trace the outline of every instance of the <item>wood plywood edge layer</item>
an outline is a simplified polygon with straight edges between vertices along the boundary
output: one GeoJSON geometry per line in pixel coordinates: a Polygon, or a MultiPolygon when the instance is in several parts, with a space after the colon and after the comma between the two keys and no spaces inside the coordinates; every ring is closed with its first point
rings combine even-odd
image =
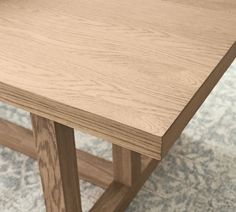
{"type": "Polygon", "coordinates": [[[79,110],[67,105],[62,104],[35,94],[19,89],[1,82],[0,83],[0,101],[10,104],[23,109],[34,114],[39,115],[65,125],[104,139],[112,143],[158,160],[160,160],[161,156],[161,138],[157,136],[148,133],[122,124],[94,114],[85,111],[79,110]]]}

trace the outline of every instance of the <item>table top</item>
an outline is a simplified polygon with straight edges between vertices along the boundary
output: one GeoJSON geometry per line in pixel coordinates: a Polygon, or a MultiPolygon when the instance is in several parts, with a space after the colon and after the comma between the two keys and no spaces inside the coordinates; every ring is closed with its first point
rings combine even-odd
{"type": "Polygon", "coordinates": [[[207,0],[203,1],[171,0],[88,0],[6,0],[0,2],[0,100],[11,103],[35,113],[62,123],[111,140],[112,142],[147,155],[157,159],[161,158],[162,152],[166,152],[202,103],[233,60],[236,54],[236,0],[207,0]]]}

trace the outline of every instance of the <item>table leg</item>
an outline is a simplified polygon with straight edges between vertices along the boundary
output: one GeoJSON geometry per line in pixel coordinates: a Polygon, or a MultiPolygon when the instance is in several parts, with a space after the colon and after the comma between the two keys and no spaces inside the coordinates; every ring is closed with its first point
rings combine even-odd
{"type": "MultiPolygon", "coordinates": [[[[45,196],[47,212],[77,212],[81,211],[80,195],[75,153],[74,134],[73,129],[41,117],[32,114],[32,122],[36,146],[34,143],[32,131],[26,129],[4,120],[0,119],[0,144],[6,146],[29,156],[35,159],[38,158],[41,177],[45,196]]],[[[99,185],[103,185],[106,189],[103,194],[94,205],[90,211],[101,212],[119,212],[124,211],[148,178],[159,162],[152,159],[123,148],[113,144],[113,172],[111,162],[105,160],[89,154],[77,149],[77,159],[80,175],[92,182],[99,185]]]]}
{"type": "Polygon", "coordinates": [[[76,153],[74,137],[74,131],[70,128],[50,120],[32,114],[31,116],[33,128],[34,135],[36,143],[38,161],[46,205],[47,212],[78,212],[82,211],[81,206],[78,171],[77,170],[76,153]]]}
{"type": "Polygon", "coordinates": [[[141,173],[141,156],[140,154],[121,147],[113,144],[113,164],[114,180],[127,186],[132,186],[137,180],[140,177],[141,173]]]}
{"type": "Polygon", "coordinates": [[[113,144],[113,164],[114,180],[95,204],[91,210],[91,212],[119,212],[124,211],[129,204],[142,186],[145,181],[155,167],[155,165],[151,162],[145,163],[145,167],[141,173],[141,155],[139,154],[124,148],[113,144]]]}

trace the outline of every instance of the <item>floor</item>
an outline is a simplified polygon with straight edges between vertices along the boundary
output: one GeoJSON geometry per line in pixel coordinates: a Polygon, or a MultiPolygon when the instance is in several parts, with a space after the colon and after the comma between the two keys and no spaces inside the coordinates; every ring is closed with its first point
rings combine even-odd
{"type": "MultiPolygon", "coordinates": [[[[127,212],[157,212],[161,211],[170,212],[185,212],[183,211],[200,212],[212,211],[221,212],[236,212],[236,60],[223,78],[188,125],[165,159],[160,164],[127,210],[127,212]]],[[[0,212],[45,212],[45,209],[38,169],[36,162],[26,156],[23,155],[4,147],[0,147],[0,212]]],[[[78,147],[108,159],[111,159],[111,145],[104,141],[78,132],[76,132],[76,138],[78,147]]],[[[31,128],[29,114],[19,109],[0,103],[0,116],[15,123],[31,128]]],[[[81,181],[82,201],[84,210],[88,211],[99,196],[102,194],[103,190],[87,182],[81,181]]]]}

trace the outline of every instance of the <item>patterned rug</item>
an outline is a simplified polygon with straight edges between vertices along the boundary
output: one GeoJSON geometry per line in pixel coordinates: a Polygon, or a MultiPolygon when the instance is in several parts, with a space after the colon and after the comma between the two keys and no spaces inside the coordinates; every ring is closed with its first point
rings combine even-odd
{"type": "MultiPolygon", "coordinates": [[[[211,211],[218,212],[236,212],[236,60],[223,78],[193,118],[167,156],[160,164],[138,194],[127,210],[129,212],[157,212],[161,211],[168,212],[184,212],[182,211],[201,212],[211,211]]],[[[7,148],[0,146],[0,212],[45,212],[45,208],[38,168],[36,162],[28,157],[13,151],[7,148]]],[[[111,145],[101,139],[96,138],[76,131],[77,146],[82,149],[97,155],[111,160],[111,145]]],[[[29,114],[24,111],[2,103],[0,103],[0,117],[21,125],[27,128],[31,128],[29,114]]],[[[102,194],[103,189],[81,180],[82,202],[84,211],[88,211],[96,200],[102,194]]]]}

